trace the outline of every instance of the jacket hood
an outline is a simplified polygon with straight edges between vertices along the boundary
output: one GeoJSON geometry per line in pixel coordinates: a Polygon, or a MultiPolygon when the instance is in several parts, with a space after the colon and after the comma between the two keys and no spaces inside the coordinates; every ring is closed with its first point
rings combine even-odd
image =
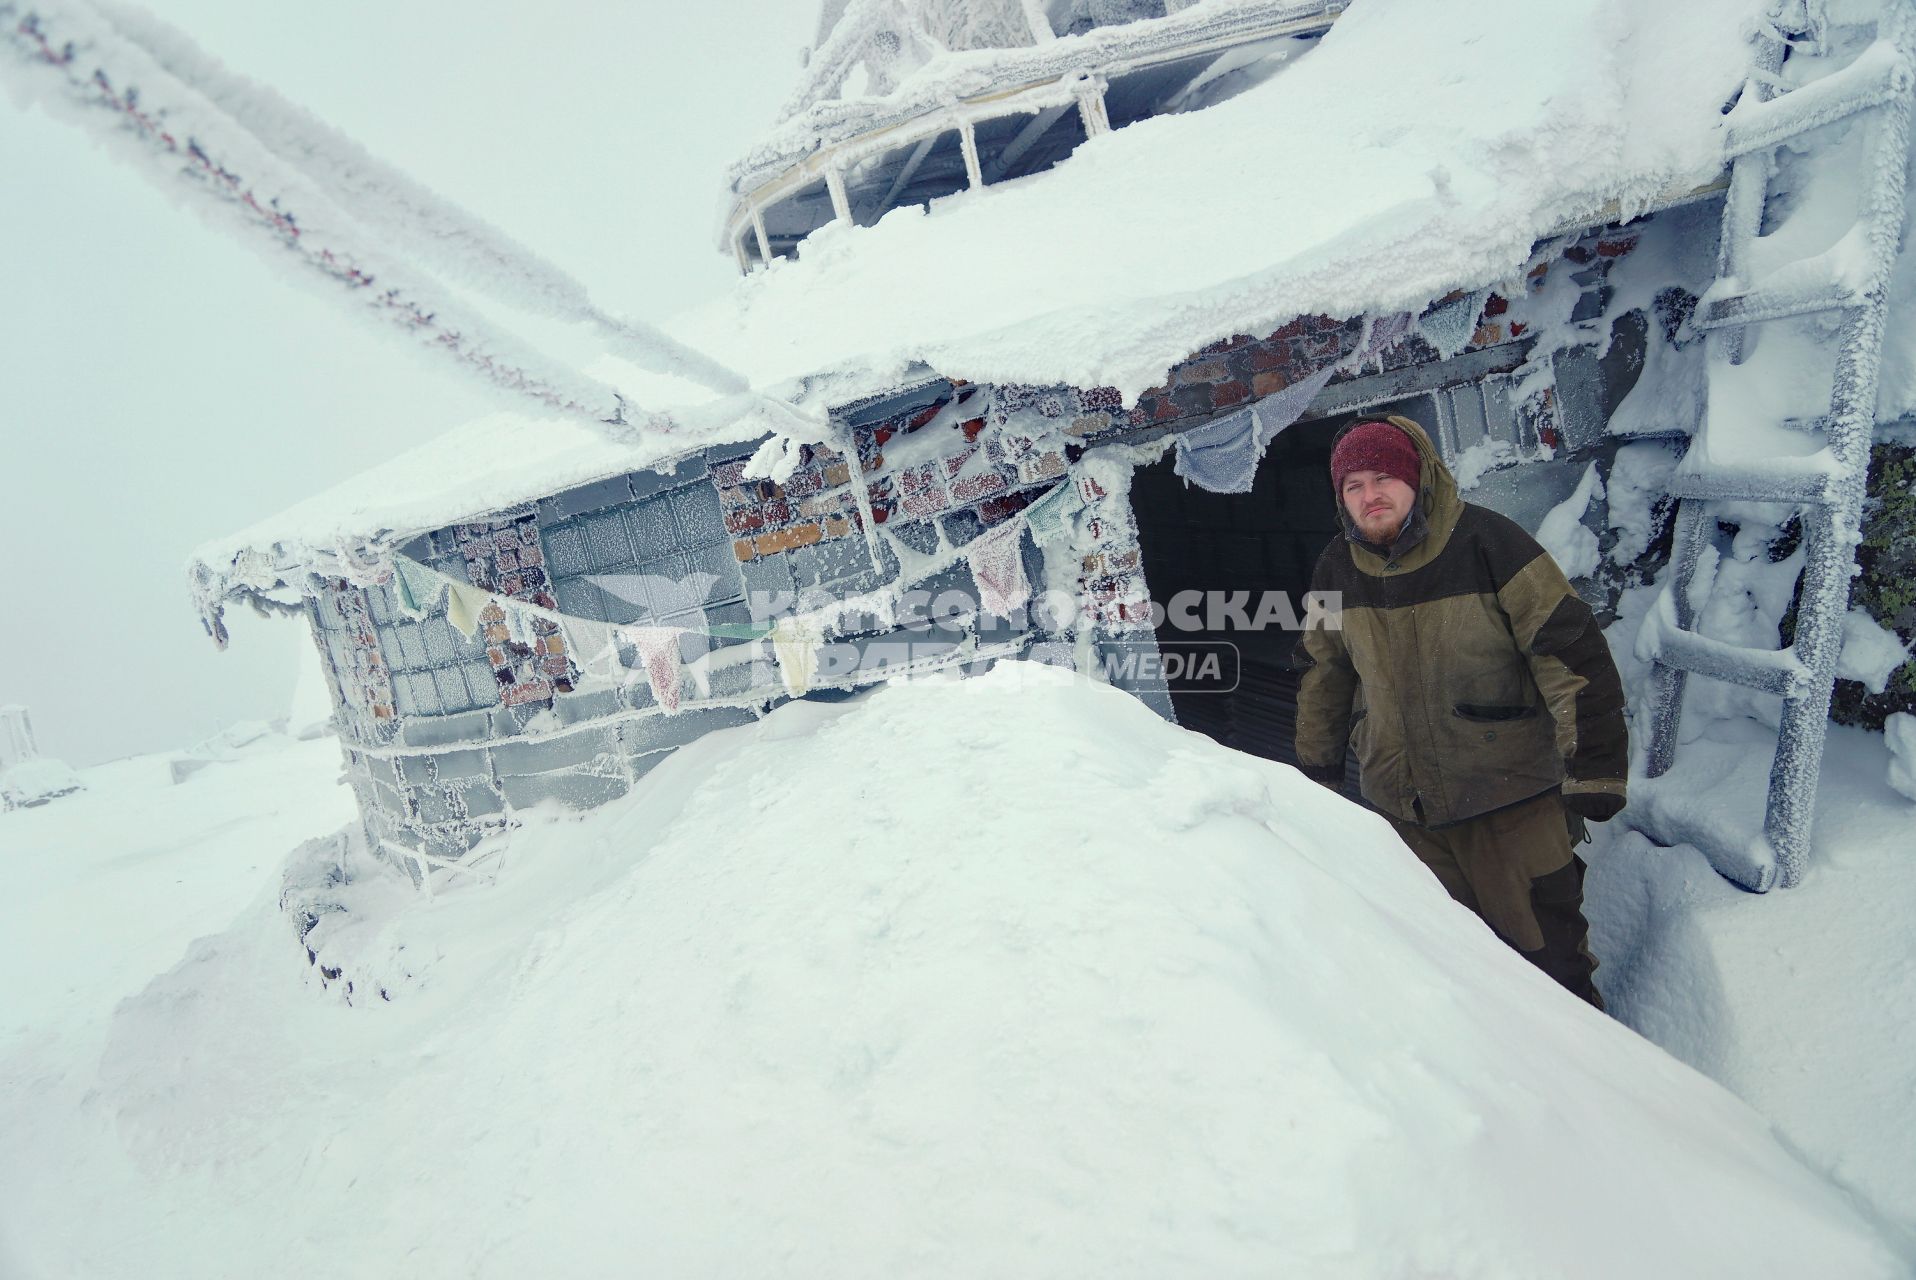
{"type": "Polygon", "coordinates": [[[1414,420],[1397,414],[1383,417],[1360,415],[1338,431],[1336,441],[1364,422],[1385,422],[1401,430],[1413,441],[1420,459],[1420,490],[1410,521],[1394,543],[1384,548],[1364,540],[1352,524],[1339,494],[1332,495],[1339,523],[1351,545],[1356,565],[1367,572],[1378,573],[1387,562],[1395,561],[1405,571],[1427,562],[1442,550],[1461,513],[1463,504],[1455,481],[1424,428],[1414,420]]]}

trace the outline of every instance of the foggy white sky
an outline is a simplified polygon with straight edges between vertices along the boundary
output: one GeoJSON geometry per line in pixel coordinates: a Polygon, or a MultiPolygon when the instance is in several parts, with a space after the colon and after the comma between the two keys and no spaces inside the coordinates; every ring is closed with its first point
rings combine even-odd
{"type": "MultiPolygon", "coordinates": [[[[218,654],[190,609],[183,564],[195,545],[258,520],[378,459],[493,406],[456,373],[328,295],[292,285],[252,244],[218,230],[73,127],[0,94],[0,700],[29,706],[43,751],[81,764],[188,744],[233,721],[284,714],[305,626],[232,613],[233,645],[218,654]]],[[[169,0],[162,15],[232,69],[260,80],[584,280],[604,306],[660,321],[730,284],[733,266],[714,249],[722,167],[764,128],[794,80],[817,13],[813,0],[633,0],[532,6],[425,0],[336,0],[322,9],[232,0],[169,0]]]]}

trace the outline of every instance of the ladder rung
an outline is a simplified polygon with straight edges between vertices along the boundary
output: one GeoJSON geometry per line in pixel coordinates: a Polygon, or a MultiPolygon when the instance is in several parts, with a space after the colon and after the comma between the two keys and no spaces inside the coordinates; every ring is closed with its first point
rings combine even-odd
{"type": "Polygon", "coordinates": [[[1702,472],[1676,472],[1669,481],[1669,493],[1678,499],[1777,502],[1826,504],[1832,500],[1832,490],[1839,477],[1824,471],[1805,473],[1718,470],[1702,472]]]}
{"type": "Polygon", "coordinates": [[[1730,294],[1710,299],[1701,306],[1692,322],[1694,328],[1705,332],[1809,314],[1838,310],[1858,305],[1862,300],[1861,293],[1846,282],[1825,278],[1802,286],[1767,289],[1760,286],[1748,292],[1730,294]]]}
{"type": "Polygon", "coordinates": [[[1904,87],[1910,73],[1892,42],[1879,39],[1846,67],[1822,79],[1766,101],[1740,105],[1729,117],[1725,137],[1725,157],[1732,158],[1776,145],[1796,135],[1882,105],[1894,99],[1904,87]]]}
{"type": "Polygon", "coordinates": [[[1677,628],[1658,617],[1658,652],[1655,661],[1693,674],[1789,698],[1799,696],[1810,682],[1810,672],[1792,650],[1761,650],[1732,645],[1677,628]]]}

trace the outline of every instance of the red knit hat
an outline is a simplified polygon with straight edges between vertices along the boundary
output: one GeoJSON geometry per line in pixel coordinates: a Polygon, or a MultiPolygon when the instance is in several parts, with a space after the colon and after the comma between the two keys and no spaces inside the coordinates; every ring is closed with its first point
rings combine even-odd
{"type": "Polygon", "coordinates": [[[1390,423],[1375,420],[1362,422],[1343,435],[1334,448],[1330,463],[1334,490],[1341,490],[1345,477],[1354,471],[1373,470],[1401,480],[1414,491],[1421,486],[1421,459],[1416,444],[1403,430],[1390,423]]]}

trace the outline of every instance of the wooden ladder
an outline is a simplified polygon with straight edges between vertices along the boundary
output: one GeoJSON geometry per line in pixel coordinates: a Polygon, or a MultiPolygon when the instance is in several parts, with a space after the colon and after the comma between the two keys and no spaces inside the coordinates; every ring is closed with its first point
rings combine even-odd
{"type": "Polygon", "coordinates": [[[1671,484],[1677,503],[1672,560],[1675,572],[1646,621],[1656,656],[1648,776],[1668,773],[1676,761],[1686,682],[1692,674],[1781,695],[1783,707],[1761,833],[1742,843],[1713,842],[1702,850],[1721,874],[1753,891],[1797,884],[1804,872],[1816,789],[1855,561],[1873,430],[1888,287],[1902,236],[1916,55],[1916,7],[1907,0],[1885,0],[1876,40],[1845,66],[1790,92],[1779,92],[1777,78],[1787,55],[1825,57],[1817,12],[1802,0],[1790,0],[1771,12],[1772,29],[1757,38],[1754,73],[1726,123],[1726,156],[1733,166],[1722,217],[1717,281],[1699,302],[1692,324],[1709,335],[1709,402],[1738,366],[1765,358],[1760,326],[1824,312],[1836,319],[1828,414],[1777,423],[1822,440],[1822,447],[1802,456],[1712,464],[1708,434],[1740,430],[1710,408],[1671,484]],[[1727,501],[1787,502],[1799,508],[1806,561],[1799,586],[1794,644],[1781,650],[1758,650],[1725,643],[1697,633],[1694,588],[1701,554],[1715,531],[1716,504],[1727,501]],[[1752,249],[1764,229],[1765,207],[1778,147],[1813,130],[1860,115],[1870,128],[1856,223],[1829,251],[1749,279],[1752,249]]]}

